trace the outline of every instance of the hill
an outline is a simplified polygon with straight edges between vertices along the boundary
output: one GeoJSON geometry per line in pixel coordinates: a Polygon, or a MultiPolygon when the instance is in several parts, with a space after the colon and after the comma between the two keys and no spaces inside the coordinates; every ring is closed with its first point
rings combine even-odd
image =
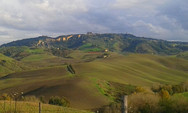
{"type": "Polygon", "coordinates": [[[70,102],[71,107],[82,109],[91,109],[98,108],[105,105],[109,104],[111,102],[115,101],[114,99],[123,92],[123,94],[128,94],[134,90],[134,86],[141,86],[150,88],[153,84],[178,84],[187,80],[188,76],[188,61],[183,59],[168,57],[152,55],[148,55],[132,54],[124,56],[115,53],[111,53],[110,57],[96,60],[91,62],[86,62],[76,63],[72,65],[75,71],[75,75],[69,72],[66,65],[28,71],[14,73],[0,78],[0,93],[5,93],[24,92],[24,96],[33,95],[38,97],[43,96],[45,97],[46,101],[52,96],[62,96],[67,98],[70,102]],[[9,84],[5,83],[9,82],[9,84]]]}
{"type": "Polygon", "coordinates": [[[75,49],[84,51],[89,52],[98,52],[107,50],[117,52],[123,52],[140,53],[161,54],[177,54],[180,52],[187,51],[188,49],[188,43],[184,42],[169,42],[169,41],[153,39],[149,38],[139,37],[129,34],[95,34],[92,33],[88,34],[83,34],[63,35],[56,38],[46,37],[48,36],[42,36],[40,37],[21,40],[16,41],[8,43],[8,44],[1,45],[1,47],[22,46],[34,47],[47,48],[56,48],[60,50],[71,49],[75,49]]]}
{"type": "MultiPolygon", "coordinates": [[[[55,50],[48,49],[42,48],[35,48],[24,46],[20,46],[16,47],[6,47],[0,48],[0,53],[1,53],[18,61],[23,63],[24,64],[29,65],[33,67],[45,67],[57,65],[61,65],[65,63],[74,62],[74,60],[69,58],[64,58],[60,55],[58,55],[55,51],[55,50]]],[[[66,53],[62,52],[60,52],[64,54],[66,53]]]]}
{"type": "Polygon", "coordinates": [[[26,65],[24,65],[24,64],[13,59],[8,57],[1,54],[0,55],[0,76],[1,76],[11,73],[19,71],[27,70],[30,68],[26,65]]]}
{"type": "Polygon", "coordinates": [[[156,83],[169,84],[176,84],[184,81],[187,80],[188,76],[188,61],[179,58],[175,58],[160,56],[151,55],[131,54],[127,56],[120,55],[114,54],[116,55],[111,55],[109,58],[101,60],[97,60],[92,62],[80,64],[75,64],[75,69],[78,75],[93,77],[95,77],[99,78],[103,80],[111,81],[120,83],[125,84],[125,83],[130,84],[142,86],[153,86],[151,85],[156,83]]]}
{"type": "Polygon", "coordinates": [[[21,40],[2,45],[0,48],[0,85],[0,93],[6,93],[10,95],[16,92],[19,93],[24,92],[23,96],[29,96],[33,95],[39,98],[44,96],[44,101],[47,102],[51,96],[65,97],[70,102],[70,106],[79,109],[97,109],[115,102],[120,103],[121,97],[123,95],[134,93],[137,87],[143,87],[150,90],[153,85],[160,84],[165,84],[176,85],[188,80],[188,62],[187,58],[188,44],[187,42],[175,42],[139,37],[129,34],[96,34],[91,33],[87,34],[81,34],[65,35],[54,38],[43,36],[35,38],[21,40]]]}

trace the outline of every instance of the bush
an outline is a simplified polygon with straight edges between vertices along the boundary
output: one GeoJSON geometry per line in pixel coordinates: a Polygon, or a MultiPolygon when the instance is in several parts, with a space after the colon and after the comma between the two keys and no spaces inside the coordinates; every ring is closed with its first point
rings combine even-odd
{"type": "Polygon", "coordinates": [[[160,113],[176,113],[174,110],[173,106],[173,102],[171,100],[167,99],[161,99],[159,102],[160,109],[160,113]]]}
{"type": "Polygon", "coordinates": [[[141,93],[133,94],[128,97],[128,112],[131,113],[188,113],[188,103],[187,99],[183,96],[180,97],[172,96],[169,95],[168,91],[162,89],[158,96],[158,94],[153,94],[141,93]]]}
{"type": "Polygon", "coordinates": [[[151,90],[156,93],[161,92],[162,89],[168,91],[169,94],[172,95],[176,93],[180,93],[187,92],[188,90],[188,81],[186,81],[182,83],[177,85],[160,85],[162,84],[154,85],[152,86],[151,90]]]}
{"type": "Polygon", "coordinates": [[[160,95],[162,99],[169,99],[170,97],[169,92],[166,90],[162,89],[159,93],[159,95],[160,95]]]}
{"type": "Polygon", "coordinates": [[[146,92],[146,90],[142,87],[136,87],[135,91],[136,89],[136,93],[146,92]]]}
{"type": "Polygon", "coordinates": [[[52,96],[49,100],[49,104],[62,106],[67,107],[69,107],[70,103],[69,102],[66,98],[62,97],[64,98],[61,98],[57,96],[53,97],[52,96]]]}
{"type": "Polygon", "coordinates": [[[122,113],[121,106],[121,104],[119,103],[111,103],[110,105],[106,106],[103,107],[98,110],[96,110],[100,113],[122,113]]]}
{"type": "Polygon", "coordinates": [[[133,94],[128,97],[128,112],[131,113],[141,113],[139,112],[144,113],[159,113],[159,108],[158,103],[160,99],[161,98],[157,95],[152,94],[140,93],[136,93],[138,94],[133,94]]]}

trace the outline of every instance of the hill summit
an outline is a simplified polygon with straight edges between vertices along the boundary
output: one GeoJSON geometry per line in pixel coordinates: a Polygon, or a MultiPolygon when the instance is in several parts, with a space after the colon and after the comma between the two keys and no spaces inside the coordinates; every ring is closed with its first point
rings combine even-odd
{"type": "Polygon", "coordinates": [[[156,39],[147,38],[143,37],[138,37],[131,34],[118,34],[112,33],[100,34],[89,32],[86,34],[80,34],[64,35],[54,38],[46,36],[41,36],[34,38],[25,39],[11,42],[6,44],[1,45],[1,47],[19,46],[23,46],[45,48],[69,49],[77,49],[90,52],[94,52],[103,51],[107,50],[115,52],[122,52],[141,53],[162,54],[176,54],[188,50],[188,43],[186,42],[174,42],[156,39]]]}

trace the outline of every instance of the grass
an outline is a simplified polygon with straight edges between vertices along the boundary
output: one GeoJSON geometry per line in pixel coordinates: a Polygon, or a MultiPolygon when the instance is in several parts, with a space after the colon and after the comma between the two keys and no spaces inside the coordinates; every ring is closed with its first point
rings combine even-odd
{"type": "Polygon", "coordinates": [[[13,60],[13,59],[3,55],[3,54],[0,53],[0,60],[10,60],[8,61],[12,60],[13,60]]]}
{"type": "Polygon", "coordinates": [[[40,54],[45,53],[44,50],[45,49],[39,48],[26,48],[25,51],[26,52],[33,54],[40,54]]]}
{"type": "Polygon", "coordinates": [[[188,60],[188,52],[183,52],[179,54],[175,57],[181,58],[185,58],[184,59],[188,60]]]}
{"type": "Polygon", "coordinates": [[[92,48],[84,50],[86,52],[101,52],[103,50],[99,48],[94,47],[96,48],[92,48]]]}
{"type": "Polygon", "coordinates": [[[150,86],[155,83],[170,84],[177,84],[186,80],[188,77],[187,68],[188,70],[188,61],[180,59],[165,57],[156,56],[150,55],[144,55],[132,54],[134,55],[124,56],[110,56],[112,57],[107,59],[94,61],[89,63],[77,64],[75,65],[75,69],[79,76],[87,76],[94,77],[105,80],[125,84],[129,84],[145,86],[150,86]]]}
{"type": "Polygon", "coordinates": [[[90,43],[88,43],[86,44],[81,46],[79,49],[84,51],[85,52],[101,52],[103,50],[100,48],[96,47],[90,43]]]}
{"type": "Polygon", "coordinates": [[[98,92],[97,88],[92,85],[92,83],[89,79],[81,77],[73,77],[68,74],[70,74],[64,66],[61,66],[57,67],[47,68],[43,69],[30,71],[15,73],[5,77],[0,80],[0,84],[2,84],[0,88],[0,93],[4,93],[11,94],[17,92],[24,92],[24,96],[30,95],[34,95],[39,97],[41,96],[45,96],[45,100],[48,101],[48,99],[52,96],[61,96],[65,97],[70,101],[71,107],[79,108],[80,109],[88,109],[97,108],[103,105],[105,105],[109,102],[107,98],[104,98],[104,95],[102,95],[98,92]]]}
{"type": "Polygon", "coordinates": [[[24,65],[24,64],[13,59],[5,56],[1,54],[0,55],[0,76],[3,76],[7,74],[19,71],[27,70],[30,68],[26,65],[24,65]]]}
{"type": "Polygon", "coordinates": [[[79,49],[81,50],[92,47],[92,44],[90,43],[86,43],[88,44],[82,45],[79,49]]]}
{"type": "Polygon", "coordinates": [[[23,63],[28,64],[35,67],[45,67],[61,65],[66,63],[67,62],[71,62],[71,59],[67,59],[59,57],[46,53],[42,54],[33,54],[26,57],[21,60],[23,63]]]}
{"type": "Polygon", "coordinates": [[[178,98],[185,97],[187,100],[188,102],[188,92],[183,92],[185,93],[178,93],[174,95],[173,96],[173,97],[178,98]]]}
{"type": "MultiPolygon", "coordinates": [[[[81,110],[65,107],[56,106],[47,104],[41,104],[41,112],[46,113],[92,113],[92,112],[81,110]]],[[[35,102],[31,102],[17,101],[16,106],[16,113],[24,112],[25,113],[38,113],[39,111],[39,103],[35,102]]],[[[3,113],[11,112],[15,112],[15,102],[13,101],[0,101],[0,112],[3,113]]]]}
{"type": "Polygon", "coordinates": [[[76,50],[75,51],[68,55],[68,57],[73,58],[71,60],[74,62],[89,62],[95,60],[100,56],[104,53],[102,52],[95,52],[97,53],[93,52],[85,52],[87,51],[83,52],[85,51],[76,50]]]}
{"type": "Polygon", "coordinates": [[[48,59],[56,57],[55,56],[48,54],[33,54],[35,55],[31,55],[22,59],[23,62],[34,62],[43,60],[48,59]]]}

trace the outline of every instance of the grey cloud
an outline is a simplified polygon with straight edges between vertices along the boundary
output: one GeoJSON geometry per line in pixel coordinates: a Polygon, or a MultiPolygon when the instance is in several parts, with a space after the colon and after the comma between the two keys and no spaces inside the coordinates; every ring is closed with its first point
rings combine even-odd
{"type": "Polygon", "coordinates": [[[185,0],[177,1],[179,0],[160,0],[156,1],[146,0],[102,0],[104,1],[96,0],[34,0],[30,1],[26,0],[2,0],[0,6],[0,28],[6,29],[2,33],[0,30],[0,38],[4,38],[0,43],[6,42],[8,41],[41,35],[57,36],[57,35],[73,33],[84,33],[88,31],[103,33],[108,32],[120,32],[124,33],[126,32],[134,34],[138,36],[152,37],[154,38],[170,40],[175,40],[188,41],[187,34],[188,36],[188,22],[186,22],[188,19],[188,2],[185,0]],[[6,32],[8,34],[2,34],[6,32]]]}
{"type": "Polygon", "coordinates": [[[169,1],[169,3],[166,3],[164,6],[160,7],[162,9],[161,14],[168,16],[170,18],[172,18],[176,20],[184,29],[188,29],[188,21],[187,23],[188,17],[188,6],[187,8],[188,4],[188,1],[186,0],[172,0],[174,1],[169,1]]]}

